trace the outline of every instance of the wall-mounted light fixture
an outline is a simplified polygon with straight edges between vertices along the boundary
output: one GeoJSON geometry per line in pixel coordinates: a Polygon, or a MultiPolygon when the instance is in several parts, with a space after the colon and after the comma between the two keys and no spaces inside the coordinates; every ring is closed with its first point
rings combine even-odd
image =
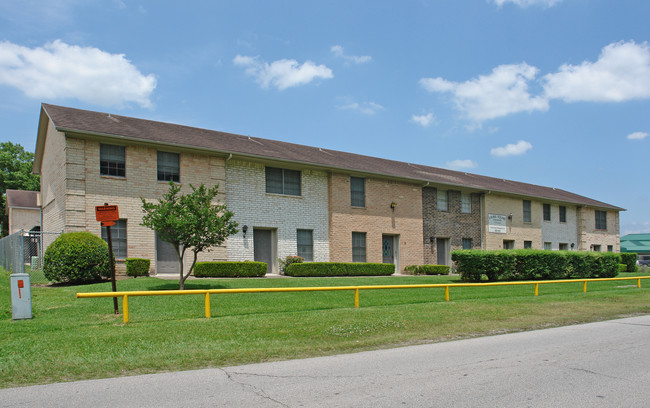
{"type": "Polygon", "coordinates": [[[434,236],[430,236],[429,241],[430,239],[431,244],[433,244],[435,240],[435,237],[434,236]]]}
{"type": "Polygon", "coordinates": [[[390,207],[392,210],[393,212],[397,206],[397,203],[395,202],[391,202],[390,207]]]}
{"type": "Polygon", "coordinates": [[[246,234],[248,230],[248,226],[246,225],[245,224],[242,228],[243,236],[245,239],[246,235],[246,234]]]}
{"type": "Polygon", "coordinates": [[[572,248],[570,249],[574,249],[575,245],[574,243],[571,243],[570,247],[572,248]]]}
{"type": "Polygon", "coordinates": [[[508,220],[512,220],[513,219],[513,215],[511,212],[508,216],[508,220]]]}

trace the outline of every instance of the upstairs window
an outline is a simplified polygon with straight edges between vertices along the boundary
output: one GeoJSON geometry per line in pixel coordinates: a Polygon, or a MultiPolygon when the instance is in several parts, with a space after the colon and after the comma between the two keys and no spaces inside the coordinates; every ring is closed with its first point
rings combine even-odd
{"type": "Polygon", "coordinates": [[[306,261],[310,262],[313,261],[313,231],[309,230],[297,229],[297,255],[301,257],[306,261]]]}
{"type": "Polygon", "coordinates": [[[178,153],[174,153],[158,151],[157,154],[157,177],[158,181],[169,181],[180,182],[180,156],[178,153]]]}
{"type": "Polygon", "coordinates": [[[544,221],[551,221],[551,205],[549,204],[543,204],[543,217],[544,221]]]}
{"type": "Polygon", "coordinates": [[[595,228],[598,230],[607,230],[607,215],[606,211],[595,210],[595,228]]]}
{"type": "Polygon", "coordinates": [[[445,190],[437,190],[437,209],[440,211],[448,211],[448,192],[445,190]]]}
{"type": "Polygon", "coordinates": [[[105,176],[125,177],[125,147],[123,146],[100,144],[100,175],[105,176]]]}
{"type": "Polygon", "coordinates": [[[266,167],[266,192],[269,193],[289,195],[300,196],[301,194],[301,173],[300,171],[271,167],[266,167]]]}
{"type": "Polygon", "coordinates": [[[559,221],[563,223],[566,222],[566,207],[564,206],[559,206],[559,221]]]}
{"type": "Polygon", "coordinates": [[[471,213],[472,209],[471,208],[471,194],[467,193],[462,193],[461,196],[461,212],[464,213],[471,213]]]}
{"type": "Polygon", "coordinates": [[[350,177],[351,199],[351,206],[356,207],[365,207],[365,179],[357,177],[350,177]]]}
{"type": "Polygon", "coordinates": [[[526,223],[531,223],[532,219],[531,212],[531,201],[529,200],[523,200],[523,222],[526,223]]]}

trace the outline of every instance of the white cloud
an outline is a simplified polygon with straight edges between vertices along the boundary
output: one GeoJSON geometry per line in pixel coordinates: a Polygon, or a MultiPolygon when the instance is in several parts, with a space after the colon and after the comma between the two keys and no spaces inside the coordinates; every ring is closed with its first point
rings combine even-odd
{"type": "Polygon", "coordinates": [[[430,125],[435,122],[435,117],[433,113],[429,113],[425,115],[412,115],[411,121],[420,125],[424,127],[428,127],[430,125]]]}
{"type": "Polygon", "coordinates": [[[526,7],[530,6],[539,5],[547,7],[551,7],[563,0],[493,0],[496,5],[500,7],[507,3],[511,3],[517,5],[521,7],[526,7]]]}
{"type": "Polygon", "coordinates": [[[356,64],[360,64],[370,62],[373,58],[370,56],[354,56],[346,55],[342,46],[338,45],[333,45],[330,50],[336,57],[342,58],[349,62],[355,63],[356,64]]]}
{"type": "Polygon", "coordinates": [[[265,89],[273,86],[280,90],[282,90],[292,87],[307,84],[318,78],[327,79],[333,78],[332,70],[324,65],[317,65],[310,61],[306,61],[301,66],[296,60],[288,59],[283,59],[271,62],[260,61],[258,57],[254,57],[237,55],[233,61],[234,65],[245,67],[246,74],[253,76],[258,83],[265,89]]]}
{"type": "Polygon", "coordinates": [[[363,114],[369,115],[373,115],[379,111],[385,109],[383,106],[374,102],[367,102],[359,103],[355,102],[351,102],[344,105],[337,106],[338,109],[347,110],[352,110],[357,111],[363,114]]]}
{"type": "Polygon", "coordinates": [[[156,77],[151,74],[145,76],[122,54],[111,54],[95,48],[69,45],[59,40],[32,49],[7,42],[0,42],[0,84],[15,87],[31,98],[40,99],[73,98],[98,105],[121,107],[129,103],[136,103],[143,107],[152,107],[150,96],[156,86],[156,77]]]}
{"type": "Polygon", "coordinates": [[[446,167],[453,170],[459,170],[473,168],[477,167],[477,164],[471,160],[467,159],[466,160],[458,159],[446,163],[446,167]]]}
{"type": "Polygon", "coordinates": [[[567,102],[583,101],[606,102],[618,102],[635,99],[644,99],[650,97],[650,48],[647,43],[638,44],[632,41],[613,43],[608,45],[602,49],[599,59],[595,62],[586,61],[579,65],[566,64],[561,66],[558,73],[544,75],[544,89],[548,98],[562,99],[567,102]]]}
{"type": "Polygon", "coordinates": [[[634,132],[628,135],[627,134],[627,139],[634,140],[640,140],[645,139],[648,135],[648,133],[646,132],[634,132]]]}
{"type": "Polygon", "coordinates": [[[546,98],[531,95],[528,90],[528,81],[533,80],[539,69],[524,63],[516,65],[502,65],[493,69],[491,74],[486,76],[482,75],[477,78],[463,82],[453,82],[440,78],[422,78],[419,83],[427,90],[431,92],[451,92],[457,107],[468,119],[479,123],[485,120],[492,119],[523,111],[548,110],[548,102],[546,98]]]}
{"type": "Polygon", "coordinates": [[[514,144],[507,144],[506,146],[493,148],[490,152],[492,156],[503,157],[521,155],[532,149],[532,144],[526,141],[521,140],[514,144]]]}

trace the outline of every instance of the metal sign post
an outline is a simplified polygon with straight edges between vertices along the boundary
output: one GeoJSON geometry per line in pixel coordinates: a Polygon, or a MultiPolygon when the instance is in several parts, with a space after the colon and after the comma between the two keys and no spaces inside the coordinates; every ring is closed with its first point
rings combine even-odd
{"type": "MultiPolygon", "coordinates": [[[[109,264],[111,273],[112,289],[113,292],[117,292],[115,272],[114,257],[112,246],[111,226],[115,225],[119,218],[119,214],[117,205],[109,205],[106,202],[104,206],[96,206],[96,220],[100,222],[102,227],[106,227],[107,232],[109,255],[109,264]]],[[[117,297],[113,297],[114,311],[115,314],[119,314],[119,311],[117,297]]]]}

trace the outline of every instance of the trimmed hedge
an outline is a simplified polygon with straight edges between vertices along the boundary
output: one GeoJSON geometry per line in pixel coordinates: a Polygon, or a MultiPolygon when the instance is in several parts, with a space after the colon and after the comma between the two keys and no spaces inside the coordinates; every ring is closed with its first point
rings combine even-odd
{"type": "Polygon", "coordinates": [[[281,274],[284,274],[286,267],[291,264],[296,263],[303,263],[305,259],[299,256],[288,256],[284,259],[280,258],[278,260],[281,274]]]}
{"type": "Polygon", "coordinates": [[[626,270],[623,272],[634,272],[638,270],[636,263],[638,254],[636,253],[620,253],[621,261],[621,263],[626,265],[626,270]]]}
{"type": "Polygon", "coordinates": [[[447,265],[411,265],[404,268],[405,270],[414,274],[415,275],[448,275],[450,272],[450,267],[447,265]]]}
{"type": "Polygon", "coordinates": [[[126,271],[126,275],[134,277],[143,276],[149,276],[150,264],[150,260],[141,258],[125,258],[126,271]]]}
{"type": "Polygon", "coordinates": [[[452,251],[452,258],[460,275],[462,280],[478,282],[485,277],[490,281],[545,280],[591,278],[605,278],[617,276],[619,272],[619,254],[611,253],[535,250],[500,250],[496,251],[474,250],[452,251]]]}
{"type": "Polygon", "coordinates": [[[47,248],[44,258],[44,274],[47,279],[52,282],[81,283],[93,283],[110,277],[109,254],[107,243],[97,236],[89,232],[71,232],[62,234],[47,248]]]}
{"type": "Polygon", "coordinates": [[[263,262],[257,262],[245,261],[243,262],[197,262],[193,272],[195,277],[263,277],[267,271],[267,264],[263,262]]]}
{"type": "Polygon", "coordinates": [[[348,263],[326,262],[310,262],[308,263],[295,263],[288,265],[285,269],[285,275],[297,277],[318,277],[341,276],[385,276],[392,275],[395,271],[395,264],[373,263],[348,263]]]}

